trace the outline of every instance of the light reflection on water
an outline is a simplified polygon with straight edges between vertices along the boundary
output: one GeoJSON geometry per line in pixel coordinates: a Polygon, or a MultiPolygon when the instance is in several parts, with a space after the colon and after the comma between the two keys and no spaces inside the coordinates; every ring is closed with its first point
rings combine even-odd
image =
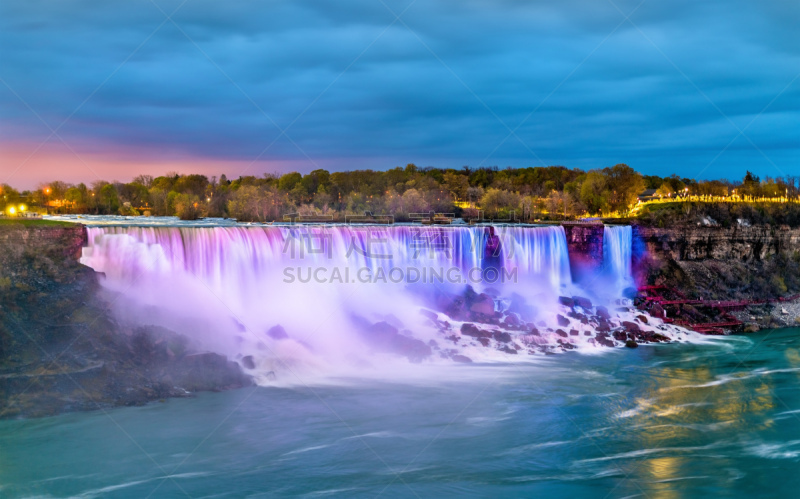
{"type": "Polygon", "coordinates": [[[452,366],[459,376],[425,384],[350,380],[346,385],[301,389],[247,389],[146,406],[28,421],[0,422],[0,495],[11,497],[145,497],[159,486],[153,497],[183,496],[181,488],[191,497],[238,497],[269,492],[273,495],[375,496],[383,490],[385,496],[494,496],[543,495],[599,497],[776,496],[792,494],[800,484],[800,396],[797,390],[800,373],[800,330],[792,329],[719,340],[715,343],[671,345],[611,351],[605,356],[559,355],[537,365],[503,366],[452,366]]]}

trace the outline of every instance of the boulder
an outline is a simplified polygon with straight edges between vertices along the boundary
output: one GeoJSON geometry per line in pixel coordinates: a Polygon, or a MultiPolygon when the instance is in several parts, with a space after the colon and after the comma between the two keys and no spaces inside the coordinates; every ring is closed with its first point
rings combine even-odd
{"type": "Polygon", "coordinates": [[[565,317],[559,314],[557,314],[557,321],[559,326],[565,327],[570,325],[570,320],[565,317]]]}
{"type": "Polygon", "coordinates": [[[466,324],[462,324],[461,331],[462,335],[470,336],[476,338],[489,338],[493,335],[491,332],[483,330],[479,328],[473,324],[469,323],[464,323],[466,324]]]}
{"type": "Polygon", "coordinates": [[[519,318],[515,313],[511,312],[504,318],[503,323],[506,325],[510,327],[515,327],[520,326],[521,322],[519,318]]]}
{"type": "Polygon", "coordinates": [[[241,361],[242,366],[248,369],[252,370],[256,367],[254,359],[252,355],[249,355],[242,358],[241,361]]]}
{"type": "Polygon", "coordinates": [[[637,314],[636,319],[645,324],[648,324],[648,320],[646,316],[644,315],[638,315],[637,314]]]}
{"type": "Polygon", "coordinates": [[[615,346],[614,342],[610,340],[608,336],[604,334],[605,335],[596,335],[595,339],[597,343],[603,346],[609,347],[613,347],[615,346]]]}
{"type": "Polygon", "coordinates": [[[638,332],[640,331],[640,327],[636,323],[628,321],[624,321],[623,320],[622,325],[627,331],[632,332],[638,332]]]}
{"type": "Polygon", "coordinates": [[[650,314],[654,316],[655,317],[662,318],[666,317],[665,311],[661,305],[657,303],[654,303],[650,310],[650,314]]]}
{"type": "Polygon", "coordinates": [[[603,306],[597,306],[596,309],[596,315],[606,320],[608,320],[611,318],[607,308],[603,306]]]}
{"type": "Polygon", "coordinates": [[[496,341],[504,343],[508,343],[512,341],[511,335],[508,333],[497,331],[493,333],[493,337],[496,341]]]}
{"type": "Polygon", "coordinates": [[[557,335],[565,338],[569,336],[568,335],[565,331],[561,329],[557,329],[555,332],[557,335]]]}
{"type": "Polygon", "coordinates": [[[625,347],[632,348],[637,348],[638,346],[637,342],[633,340],[627,340],[625,343],[625,347]]]}
{"type": "Polygon", "coordinates": [[[569,333],[571,337],[572,336],[577,336],[579,335],[579,331],[575,329],[571,329],[569,333]]]}
{"type": "Polygon", "coordinates": [[[574,303],[574,305],[576,305],[588,311],[592,308],[592,302],[588,298],[577,296],[573,296],[572,299],[574,303]]]}
{"type": "Polygon", "coordinates": [[[493,316],[495,312],[494,305],[494,301],[492,297],[486,294],[481,294],[476,298],[475,302],[471,305],[469,311],[474,312],[488,316],[493,316]]]}
{"type": "Polygon", "coordinates": [[[267,335],[271,338],[277,340],[288,339],[289,337],[284,328],[280,325],[276,325],[271,328],[267,331],[267,335]]]}
{"type": "Polygon", "coordinates": [[[574,300],[572,298],[568,297],[560,296],[558,299],[558,301],[561,305],[572,308],[575,304],[574,300]]]}

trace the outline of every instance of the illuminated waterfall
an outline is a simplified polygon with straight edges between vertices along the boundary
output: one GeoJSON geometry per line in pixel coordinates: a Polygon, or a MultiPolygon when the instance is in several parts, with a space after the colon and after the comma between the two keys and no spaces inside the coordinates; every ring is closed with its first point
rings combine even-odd
{"type": "Polygon", "coordinates": [[[632,263],[632,230],[631,226],[605,226],[603,238],[604,265],[608,272],[612,277],[616,285],[623,287],[630,286],[633,282],[631,265],[632,263]]]}
{"type": "MultiPolygon", "coordinates": [[[[239,358],[247,357],[291,359],[298,365],[330,374],[331,366],[374,364],[374,346],[365,346],[365,329],[380,323],[392,324],[390,331],[448,352],[448,360],[456,350],[476,358],[499,360],[496,356],[504,356],[502,342],[488,349],[469,339],[441,344],[468,321],[482,320],[496,328],[511,327],[514,334],[525,335],[543,326],[542,335],[526,339],[546,349],[561,344],[557,314],[569,315],[558,297],[581,295],[609,304],[631,279],[631,227],[606,227],[603,240],[605,267],[615,285],[584,289],[572,281],[566,234],[561,226],[536,227],[502,226],[494,228],[470,226],[326,226],[300,225],[191,227],[157,226],[101,226],[88,228],[88,244],[80,261],[105,275],[101,282],[115,297],[110,301],[122,322],[163,326],[193,338],[204,348],[239,358]],[[481,293],[478,309],[470,302],[455,315],[447,307],[481,293]],[[488,237],[501,248],[490,266],[486,251],[488,237]],[[485,278],[495,269],[505,278],[494,281],[485,278]],[[468,284],[476,291],[472,295],[465,293],[468,284]],[[513,325],[505,320],[515,314],[513,325]],[[479,309],[482,318],[472,318],[479,309]]],[[[596,346],[590,336],[591,325],[576,316],[568,319],[583,334],[570,336],[569,342],[580,347],[596,346]]],[[[259,373],[278,369],[269,360],[257,361],[259,373]]]]}

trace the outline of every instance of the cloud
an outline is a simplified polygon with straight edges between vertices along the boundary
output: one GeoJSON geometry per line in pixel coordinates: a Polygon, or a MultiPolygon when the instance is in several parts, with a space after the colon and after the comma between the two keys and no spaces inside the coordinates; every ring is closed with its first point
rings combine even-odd
{"type": "MultiPolygon", "coordinates": [[[[794,30],[800,18],[797,2],[754,4],[742,0],[705,2],[640,0],[588,1],[412,1],[346,0],[340,2],[171,0],[127,2],[33,0],[0,4],[0,76],[12,90],[0,84],[0,125],[5,143],[36,144],[51,133],[17,95],[54,128],[69,118],[59,133],[79,154],[136,153],[149,162],[177,156],[211,163],[248,164],[258,156],[268,164],[310,170],[322,164],[331,169],[362,167],[385,168],[409,162],[449,166],[561,164],[589,169],[625,161],[643,172],[707,177],[740,176],[747,167],[764,175],[792,174],[799,156],[796,135],[800,80],[786,88],[800,69],[800,49],[794,30]],[[172,25],[163,15],[178,8],[172,25]]],[[[0,154],[3,172],[17,168],[10,156],[0,154]]],[[[23,168],[19,178],[35,178],[37,172],[23,168]]],[[[139,173],[112,171],[109,176],[124,178],[139,173]]],[[[124,168],[128,161],[111,162],[108,168],[124,168]]]]}

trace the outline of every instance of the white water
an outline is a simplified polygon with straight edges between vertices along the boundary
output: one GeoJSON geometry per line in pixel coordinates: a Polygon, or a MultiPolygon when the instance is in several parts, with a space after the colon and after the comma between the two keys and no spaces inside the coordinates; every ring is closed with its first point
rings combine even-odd
{"type": "Polygon", "coordinates": [[[604,263],[608,270],[610,275],[619,289],[634,285],[632,274],[632,230],[631,226],[605,226],[603,242],[604,263]]]}
{"type": "MultiPolygon", "coordinates": [[[[502,269],[510,275],[505,282],[475,282],[472,278],[481,276],[487,228],[469,227],[237,226],[211,227],[105,226],[89,228],[89,241],[81,262],[105,274],[104,286],[116,294],[113,304],[122,321],[134,325],[143,323],[161,325],[192,337],[198,346],[234,357],[254,356],[261,382],[272,382],[276,373],[302,370],[304,375],[335,376],[366,370],[381,371],[389,364],[404,371],[409,361],[371,350],[364,342],[357,325],[388,321],[404,334],[481,361],[522,360],[523,355],[510,356],[493,347],[486,348],[466,337],[456,346],[419,311],[436,309],[434,303],[444,294],[462,293],[467,284],[497,296],[494,309],[505,314],[514,301],[523,303],[522,321],[544,328],[542,337],[532,338],[522,330],[515,331],[517,345],[554,345],[559,339],[544,325],[555,325],[556,315],[568,312],[556,302],[559,295],[591,295],[573,286],[565,235],[562,227],[497,227],[502,247],[502,269]],[[271,338],[266,332],[278,324],[286,330],[289,339],[271,338]]],[[[615,283],[630,282],[630,227],[605,228],[606,256],[615,283]]],[[[588,335],[592,327],[572,318],[569,327],[581,332],[567,341],[586,351],[600,350],[588,335]]],[[[456,336],[462,323],[439,313],[438,320],[448,322],[456,336]]],[[[632,319],[632,313],[616,313],[616,321],[632,319]]],[[[443,359],[435,353],[426,363],[443,359]]]]}

